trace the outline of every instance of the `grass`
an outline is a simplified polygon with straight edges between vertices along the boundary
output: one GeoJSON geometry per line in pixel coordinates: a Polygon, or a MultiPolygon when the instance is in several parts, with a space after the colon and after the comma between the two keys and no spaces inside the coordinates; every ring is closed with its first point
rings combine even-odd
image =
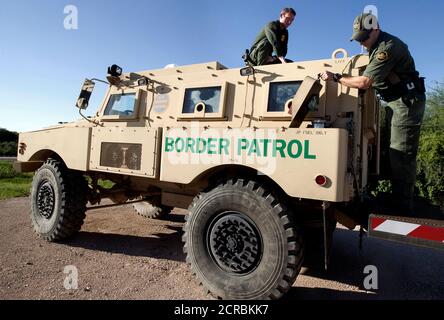
{"type": "MultiPolygon", "coordinates": [[[[0,160],[0,200],[8,199],[15,197],[22,197],[29,196],[33,177],[34,173],[18,173],[13,169],[11,161],[0,160]]],[[[112,187],[114,183],[108,180],[99,179],[98,184],[104,188],[108,189],[112,187]]],[[[87,181],[90,182],[90,179],[87,181]]]]}
{"type": "Polygon", "coordinates": [[[8,199],[8,198],[28,196],[30,192],[33,174],[34,173],[18,173],[13,169],[11,161],[0,161],[0,200],[8,199]]]}
{"type": "Polygon", "coordinates": [[[0,179],[0,200],[8,199],[15,197],[21,197],[28,196],[30,193],[32,178],[32,173],[28,178],[28,176],[12,178],[4,179],[0,179]]]}

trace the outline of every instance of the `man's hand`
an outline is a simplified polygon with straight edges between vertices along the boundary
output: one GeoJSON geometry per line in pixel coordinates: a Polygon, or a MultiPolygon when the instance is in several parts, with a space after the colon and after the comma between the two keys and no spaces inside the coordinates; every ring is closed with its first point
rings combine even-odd
{"type": "Polygon", "coordinates": [[[286,58],[281,56],[277,58],[282,62],[280,63],[287,63],[285,59],[286,58]]]}
{"type": "MultiPolygon", "coordinates": [[[[361,89],[365,90],[371,87],[373,83],[373,80],[365,76],[343,76],[341,75],[336,81],[343,85],[348,86],[346,87],[361,89]]],[[[325,72],[319,74],[319,78],[325,81],[335,81],[335,74],[331,72],[327,71],[323,71],[325,72]]]]}
{"type": "Polygon", "coordinates": [[[327,71],[324,72],[319,74],[320,78],[325,81],[333,81],[333,76],[335,75],[331,72],[327,71]]]}

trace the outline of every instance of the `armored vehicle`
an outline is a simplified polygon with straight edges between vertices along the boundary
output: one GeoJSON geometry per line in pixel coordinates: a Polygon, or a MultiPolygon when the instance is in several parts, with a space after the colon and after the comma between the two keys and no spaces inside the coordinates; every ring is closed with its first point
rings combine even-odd
{"type": "Polygon", "coordinates": [[[34,131],[20,134],[16,170],[24,172],[35,171],[31,192],[32,222],[35,231],[45,240],[56,241],[74,235],[81,228],[88,206],[98,204],[102,198],[111,198],[117,205],[133,201],[134,208],[142,215],[153,218],[165,216],[175,207],[189,209],[183,231],[184,251],[192,272],[208,291],[217,297],[227,299],[278,299],[294,284],[304,258],[320,248],[326,266],[333,232],[337,221],[350,228],[360,225],[367,230],[382,223],[379,219],[368,225],[368,213],[362,205],[369,179],[380,173],[379,101],[373,90],[361,91],[319,81],[316,76],[324,70],[351,75],[360,75],[369,61],[366,55],[349,57],[345,50],[339,49],[327,59],[266,66],[229,69],[217,62],[206,63],[130,73],[125,73],[116,65],[109,67],[107,80],[86,79],[76,104],[80,113],[87,107],[96,82],[105,82],[108,87],[105,97],[95,116],[34,131]],[[99,184],[100,179],[111,180],[115,184],[107,189],[99,184]]]}

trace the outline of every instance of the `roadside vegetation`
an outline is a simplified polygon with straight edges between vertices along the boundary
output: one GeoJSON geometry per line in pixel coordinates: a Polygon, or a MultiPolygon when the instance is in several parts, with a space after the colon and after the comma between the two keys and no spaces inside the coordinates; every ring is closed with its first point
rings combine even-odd
{"type": "MultiPolygon", "coordinates": [[[[6,160],[0,160],[0,200],[17,197],[24,197],[29,195],[31,187],[33,177],[34,173],[17,173],[13,168],[12,161],[6,160]]],[[[103,180],[99,179],[98,184],[102,187],[108,189],[112,187],[114,183],[108,180],[103,180]]],[[[90,179],[87,180],[90,182],[90,179]]]]}
{"type": "Polygon", "coordinates": [[[0,156],[3,157],[15,157],[17,152],[18,133],[9,131],[3,128],[0,128],[0,156]]]}
{"type": "Polygon", "coordinates": [[[435,87],[429,90],[426,112],[424,118],[420,140],[420,147],[418,156],[417,179],[416,187],[419,195],[429,200],[433,203],[444,207],[444,83],[437,83],[435,87]]]}
{"type": "MultiPolygon", "coordinates": [[[[444,83],[437,82],[433,87],[428,89],[427,98],[427,104],[421,130],[420,140],[417,161],[417,176],[415,192],[417,196],[426,199],[433,204],[444,208],[444,83]]],[[[371,193],[375,195],[380,192],[388,193],[392,191],[390,181],[382,179],[371,193]]]]}
{"type": "Polygon", "coordinates": [[[9,198],[16,197],[28,196],[30,191],[33,173],[29,173],[19,174],[13,169],[11,161],[0,161],[0,200],[9,198]]]}

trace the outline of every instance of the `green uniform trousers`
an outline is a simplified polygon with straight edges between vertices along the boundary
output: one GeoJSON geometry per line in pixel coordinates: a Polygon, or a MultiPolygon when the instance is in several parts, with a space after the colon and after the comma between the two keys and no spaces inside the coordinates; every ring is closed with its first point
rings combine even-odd
{"type": "Polygon", "coordinates": [[[397,204],[401,209],[412,210],[412,203],[416,178],[416,158],[419,144],[420,130],[425,108],[426,98],[424,94],[418,94],[410,98],[404,97],[388,103],[385,109],[385,117],[381,133],[381,157],[382,161],[381,165],[382,169],[386,168],[385,173],[388,173],[392,184],[392,193],[397,204]]]}
{"type": "Polygon", "coordinates": [[[273,50],[267,39],[265,39],[260,43],[259,43],[257,47],[250,53],[250,56],[254,63],[254,65],[258,66],[266,64],[267,59],[272,56],[273,52],[273,50]]]}

